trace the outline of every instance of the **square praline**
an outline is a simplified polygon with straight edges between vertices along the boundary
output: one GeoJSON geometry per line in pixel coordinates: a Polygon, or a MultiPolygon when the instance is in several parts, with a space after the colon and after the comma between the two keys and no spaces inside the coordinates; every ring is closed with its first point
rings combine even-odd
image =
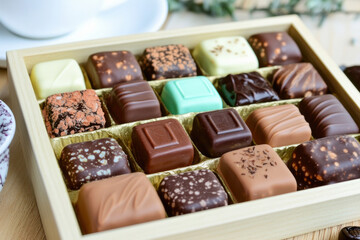
{"type": "Polygon", "coordinates": [[[252,133],[253,139],[256,144],[268,144],[273,147],[279,147],[294,144],[298,144],[310,140],[311,136],[311,130],[308,122],[306,122],[304,117],[296,106],[291,104],[284,104],[286,105],[281,105],[256,109],[252,112],[246,120],[246,123],[252,133]]]}
{"type": "Polygon", "coordinates": [[[125,82],[138,79],[142,80],[143,78],[140,66],[135,57],[131,52],[123,50],[123,51],[100,52],[93,54],[89,57],[86,65],[86,69],[90,79],[93,88],[96,89],[113,87],[116,83],[125,82]]]}
{"type": "Polygon", "coordinates": [[[115,139],[111,138],[104,138],[91,141],[69,144],[62,150],[59,165],[62,171],[68,187],[73,190],[77,190],[85,183],[106,178],[117,175],[129,173],[131,172],[127,156],[115,139]]]}
{"type": "Polygon", "coordinates": [[[161,94],[161,98],[168,111],[173,114],[183,114],[191,112],[198,112],[216,110],[222,108],[222,100],[220,96],[215,88],[207,78],[202,76],[188,78],[176,80],[167,82],[164,87],[161,94]]]}
{"type": "Polygon", "coordinates": [[[284,65],[292,63],[297,63],[302,61],[302,55],[300,49],[296,43],[287,32],[269,32],[265,33],[261,33],[252,35],[248,40],[258,59],[260,67],[265,67],[279,65],[284,65]]]}
{"type": "Polygon", "coordinates": [[[263,144],[244,148],[225,153],[220,159],[218,167],[218,172],[231,192],[237,202],[241,202],[263,198],[267,197],[296,191],[297,187],[296,180],[289,170],[286,165],[273,149],[269,145],[263,144]]]}
{"type": "Polygon", "coordinates": [[[154,92],[150,86],[147,81],[141,80],[132,80],[134,81],[120,83],[114,86],[111,92],[111,94],[108,100],[108,107],[115,122],[119,124],[148,119],[154,118],[161,117],[161,113],[160,104],[154,92]]]}
{"type": "Polygon", "coordinates": [[[212,39],[205,40],[196,46],[193,53],[195,59],[198,64],[207,75],[214,76],[224,76],[228,74],[232,74],[250,71],[257,69],[259,65],[257,58],[249,44],[246,39],[240,36],[236,36],[232,37],[224,37],[212,39]]]}
{"type": "Polygon", "coordinates": [[[146,173],[154,173],[187,166],[192,164],[194,156],[194,149],[189,137],[180,123],[175,119],[166,119],[164,120],[156,121],[138,125],[133,128],[132,135],[132,148],[133,148],[136,161],[144,171],[146,173]]]}
{"type": "Polygon", "coordinates": [[[252,137],[251,132],[237,112],[233,109],[223,109],[215,111],[202,113],[197,114],[194,119],[192,128],[191,137],[195,144],[204,155],[214,158],[219,157],[226,152],[251,145],[252,141],[252,137]]]}
{"type": "Polygon", "coordinates": [[[173,216],[186,214],[205,210],[228,205],[228,196],[221,184],[213,172],[207,169],[202,169],[193,171],[181,173],[176,175],[166,176],[161,182],[159,186],[158,192],[161,199],[169,216],[173,216]]]}
{"type": "Polygon", "coordinates": [[[78,200],[75,207],[79,223],[84,234],[88,234],[127,226],[165,218],[166,213],[161,201],[156,191],[144,173],[134,173],[126,174],[93,182],[83,185],[79,191],[78,200]]]}
{"type": "Polygon", "coordinates": [[[60,59],[62,60],[57,60],[38,63],[32,68],[31,75],[31,81],[35,92],[38,99],[43,99],[51,95],[65,92],[69,92],[79,90],[85,90],[86,88],[84,77],[80,67],[78,63],[73,59],[60,59]]]}
{"type": "Polygon", "coordinates": [[[257,72],[246,73],[238,74],[234,75],[230,74],[223,78],[219,80],[220,88],[223,95],[227,103],[231,106],[236,106],[249,105],[247,104],[266,102],[280,100],[277,94],[267,81],[257,72]]]}

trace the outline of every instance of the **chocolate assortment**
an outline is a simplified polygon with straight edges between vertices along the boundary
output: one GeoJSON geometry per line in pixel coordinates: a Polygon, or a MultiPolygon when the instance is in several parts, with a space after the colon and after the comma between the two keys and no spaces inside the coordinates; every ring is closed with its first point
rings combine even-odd
{"type": "MultiPolygon", "coordinates": [[[[242,202],[293,192],[297,190],[358,178],[360,145],[355,139],[345,136],[340,136],[323,140],[318,138],[331,135],[359,133],[358,127],[335,96],[327,93],[327,83],[310,63],[301,63],[302,57],[300,49],[286,32],[253,34],[248,40],[239,36],[214,38],[203,41],[190,50],[185,45],[173,44],[146,48],[142,55],[136,56],[126,50],[93,53],[84,67],[94,90],[62,91],[39,102],[43,113],[45,125],[77,215],[83,234],[87,234],[173,216],[181,215],[242,202]],[[285,163],[293,148],[293,144],[300,144],[295,150],[287,167],[285,163]],[[339,163],[338,158],[346,159],[339,163]]],[[[44,86],[33,81],[34,91],[46,91],[44,86]]],[[[34,66],[34,79],[41,75],[34,66]]]]}

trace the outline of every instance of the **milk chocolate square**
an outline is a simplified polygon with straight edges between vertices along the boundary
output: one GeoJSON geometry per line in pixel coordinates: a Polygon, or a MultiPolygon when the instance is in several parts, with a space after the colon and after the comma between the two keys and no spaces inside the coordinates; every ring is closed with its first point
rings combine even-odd
{"type": "Polygon", "coordinates": [[[344,71],[344,72],[346,75],[358,90],[360,91],[360,65],[356,66],[347,67],[344,71]]]}
{"type": "Polygon", "coordinates": [[[221,158],[218,167],[218,172],[230,190],[237,202],[248,201],[296,191],[297,187],[295,179],[285,164],[273,149],[268,145],[258,145],[236,150],[226,153],[221,158]]]}
{"type": "Polygon", "coordinates": [[[115,139],[111,138],[105,138],[96,140],[71,144],[66,146],[61,153],[59,164],[68,187],[73,190],[77,190],[85,183],[121,174],[130,173],[131,171],[128,161],[127,156],[115,139]]]}
{"type": "Polygon", "coordinates": [[[137,162],[146,173],[154,173],[187,166],[192,164],[194,156],[194,150],[190,139],[181,124],[175,119],[167,119],[143,124],[134,127],[132,133],[132,145],[134,154],[137,162]]]}
{"type": "Polygon", "coordinates": [[[282,65],[301,62],[302,58],[301,52],[295,41],[285,32],[269,32],[267,33],[263,33],[252,35],[248,40],[250,44],[258,58],[260,67],[265,67],[269,66],[282,65]]]}
{"type": "Polygon", "coordinates": [[[95,89],[112,87],[116,84],[121,82],[125,82],[138,79],[143,80],[141,69],[135,57],[131,52],[127,51],[112,51],[110,52],[101,52],[93,54],[89,57],[86,67],[92,86],[95,89]]]}
{"type": "Polygon", "coordinates": [[[231,106],[239,106],[262,102],[275,101],[279,100],[277,93],[273,90],[269,83],[257,72],[252,72],[248,73],[244,73],[235,75],[229,75],[224,78],[220,79],[220,87],[224,97],[227,103],[231,106]]]}
{"type": "Polygon", "coordinates": [[[161,113],[160,104],[154,92],[150,86],[147,81],[141,80],[132,80],[134,81],[120,83],[114,86],[111,92],[111,95],[108,101],[108,107],[115,122],[119,124],[148,119],[154,118],[161,117],[161,113]]]}
{"type": "Polygon", "coordinates": [[[226,152],[251,145],[252,141],[252,137],[251,132],[235,109],[230,109],[225,109],[197,114],[194,119],[192,128],[191,137],[198,149],[205,155],[212,158],[219,157],[226,152]]]}
{"type": "Polygon", "coordinates": [[[359,133],[359,128],[351,116],[343,106],[337,98],[330,94],[327,94],[322,96],[317,96],[305,97],[299,104],[299,108],[301,112],[305,117],[306,121],[310,123],[310,128],[311,126],[313,136],[316,138],[320,138],[328,136],[359,133]]]}
{"type": "Polygon", "coordinates": [[[257,109],[252,112],[247,119],[246,123],[251,131],[254,140],[256,144],[268,144],[273,147],[278,147],[288,145],[301,143],[310,140],[311,136],[311,130],[309,124],[305,120],[304,116],[301,115],[298,108],[291,104],[287,104],[285,105],[281,105],[257,109]]]}
{"type": "Polygon", "coordinates": [[[303,143],[296,147],[293,152],[292,157],[288,162],[288,167],[297,180],[298,189],[304,189],[331,184],[353,179],[360,178],[360,145],[358,141],[352,137],[348,136],[332,136],[303,143]]]}
{"type": "Polygon", "coordinates": [[[296,63],[282,66],[280,69],[276,70],[272,78],[273,87],[277,91],[279,95],[282,99],[286,99],[299,98],[316,95],[324,95],[327,91],[327,86],[323,79],[311,63],[296,63]]]}
{"type": "Polygon", "coordinates": [[[186,214],[219,207],[228,205],[228,196],[221,184],[213,172],[207,169],[203,169],[182,173],[175,175],[167,176],[161,181],[158,192],[161,199],[169,216],[173,216],[186,214]]]}
{"type": "Polygon", "coordinates": [[[105,119],[100,100],[94,90],[89,89],[87,90],[71,92],[51,95],[46,99],[43,114],[47,130],[50,137],[58,137],[78,133],[92,131],[105,127],[106,120],[105,119]]]}
{"type": "Polygon", "coordinates": [[[195,76],[197,75],[196,65],[192,57],[188,48],[180,44],[175,45],[171,45],[151,47],[145,49],[142,57],[140,62],[145,75],[148,80],[156,80],[172,78],[177,78],[195,76]]]}
{"type": "Polygon", "coordinates": [[[79,223],[84,234],[88,234],[131,225],[165,218],[166,213],[161,201],[155,189],[147,178],[145,174],[138,172],[118,176],[85,184],[80,189],[76,206],[76,211],[79,223]]]}

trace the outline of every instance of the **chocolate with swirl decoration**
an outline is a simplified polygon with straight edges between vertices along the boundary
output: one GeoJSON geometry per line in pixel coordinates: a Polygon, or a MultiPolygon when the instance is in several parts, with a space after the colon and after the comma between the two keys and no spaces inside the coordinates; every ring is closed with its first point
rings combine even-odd
{"type": "Polygon", "coordinates": [[[137,172],[118,176],[106,179],[85,184],[81,187],[76,205],[76,211],[81,228],[84,234],[92,233],[131,225],[165,218],[166,215],[165,210],[156,191],[144,173],[137,172]]]}
{"type": "Polygon", "coordinates": [[[276,70],[272,78],[273,87],[279,94],[280,98],[285,99],[299,98],[316,95],[321,95],[325,94],[327,90],[327,86],[323,79],[311,63],[297,63],[293,64],[289,64],[281,67],[280,69],[276,70]]]}
{"type": "Polygon", "coordinates": [[[231,73],[224,78],[220,79],[220,86],[223,94],[228,104],[232,106],[239,106],[246,105],[254,103],[263,102],[274,101],[279,100],[277,93],[273,90],[268,82],[257,72],[252,72],[248,73],[245,73],[233,75],[231,73]]]}

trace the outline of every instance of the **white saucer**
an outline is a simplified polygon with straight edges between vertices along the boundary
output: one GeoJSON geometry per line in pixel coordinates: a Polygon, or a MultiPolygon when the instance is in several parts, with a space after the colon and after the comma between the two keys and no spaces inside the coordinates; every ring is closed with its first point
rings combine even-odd
{"type": "Polygon", "coordinates": [[[102,13],[96,17],[88,21],[79,29],[67,35],[61,37],[43,40],[22,38],[8,31],[5,27],[0,24],[0,67],[6,67],[6,51],[18,49],[35,47],[39,46],[78,41],[116,36],[147,32],[151,32],[159,30],[167,17],[168,9],[167,0],[129,0],[119,6],[102,13]]]}

